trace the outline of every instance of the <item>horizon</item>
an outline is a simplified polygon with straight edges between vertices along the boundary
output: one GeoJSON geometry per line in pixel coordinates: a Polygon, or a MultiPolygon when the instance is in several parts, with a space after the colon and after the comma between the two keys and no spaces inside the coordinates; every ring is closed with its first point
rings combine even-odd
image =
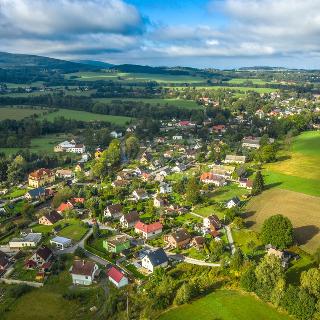
{"type": "Polygon", "coordinates": [[[320,5],[309,0],[303,2],[295,0],[201,0],[195,1],[187,0],[163,1],[157,4],[146,0],[59,0],[52,2],[45,0],[0,0],[0,34],[1,38],[0,51],[24,54],[31,54],[72,61],[77,60],[93,60],[115,64],[131,64],[155,66],[185,66],[198,68],[233,69],[244,67],[266,66],[280,68],[312,70],[320,69],[320,47],[317,43],[317,34],[319,30],[319,13],[320,5]]]}

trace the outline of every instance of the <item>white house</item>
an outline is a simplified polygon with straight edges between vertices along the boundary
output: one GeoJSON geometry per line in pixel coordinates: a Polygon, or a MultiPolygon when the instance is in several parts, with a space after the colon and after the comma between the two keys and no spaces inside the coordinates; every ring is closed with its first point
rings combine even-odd
{"type": "Polygon", "coordinates": [[[240,203],[240,199],[237,197],[235,197],[233,198],[228,201],[227,201],[226,206],[228,209],[229,207],[229,209],[239,205],[240,203]]]}
{"type": "Polygon", "coordinates": [[[172,186],[169,184],[165,182],[161,182],[159,186],[159,193],[166,194],[167,194],[172,192],[172,186]]]}
{"type": "Polygon", "coordinates": [[[42,234],[40,233],[32,233],[32,232],[20,238],[14,238],[10,240],[9,245],[10,249],[18,249],[28,247],[36,247],[41,240],[42,236],[42,234]]]}
{"type": "Polygon", "coordinates": [[[136,211],[132,211],[126,214],[123,214],[120,219],[120,223],[123,228],[129,228],[134,226],[139,220],[139,213],[136,211]]]}
{"type": "Polygon", "coordinates": [[[132,194],[136,201],[141,200],[145,200],[149,198],[149,196],[145,190],[141,189],[136,189],[138,190],[134,190],[132,194]]]}
{"type": "Polygon", "coordinates": [[[73,284],[78,285],[91,285],[98,270],[98,265],[93,262],[89,261],[81,260],[74,260],[73,265],[70,270],[71,275],[73,284]]]}
{"type": "Polygon", "coordinates": [[[85,153],[86,148],[84,144],[78,144],[73,140],[71,141],[66,141],[62,142],[56,146],[54,148],[54,152],[61,152],[76,153],[81,154],[85,153]]]}
{"type": "Polygon", "coordinates": [[[116,131],[112,131],[110,134],[111,137],[116,139],[122,137],[122,133],[121,132],[117,133],[116,131]]]}
{"type": "Polygon", "coordinates": [[[107,272],[107,274],[109,281],[113,283],[117,288],[121,288],[127,285],[128,285],[128,279],[121,271],[114,267],[111,267],[107,272]]]}
{"type": "Polygon", "coordinates": [[[171,138],[174,140],[181,140],[184,138],[180,135],[176,135],[171,138]]]}
{"type": "Polygon", "coordinates": [[[122,215],[122,209],[123,209],[121,204],[115,204],[107,206],[104,210],[104,216],[108,218],[117,219],[119,219],[122,215]]]}
{"type": "Polygon", "coordinates": [[[244,156],[230,155],[226,155],[226,159],[225,157],[224,163],[235,163],[242,164],[246,162],[246,157],[244,156]]]}
{"type": "Polygon", "coordinates": [[[142,267],[143,267],[149,271],[152,272],[157,268],[161,267],[165,268],[168,264],[168,258],[163,248],[158,248],[158,249],[151,251],[148,252],[142,259],[142,267]]]}

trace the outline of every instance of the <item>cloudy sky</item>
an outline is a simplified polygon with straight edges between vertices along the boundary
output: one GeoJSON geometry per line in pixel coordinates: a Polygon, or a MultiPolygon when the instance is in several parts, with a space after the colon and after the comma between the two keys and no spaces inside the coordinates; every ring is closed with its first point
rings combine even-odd
{"type": "Polygon", "coordinates": [[[67,59],[90,59],[116,63],[129,63],[155,65],[183,65],[187,66],[229,68],[234,67],[264,65],[304,68],[320,68],[320,0],[134,0],[0,0],[0,51],[35,54],[67,59]]]}

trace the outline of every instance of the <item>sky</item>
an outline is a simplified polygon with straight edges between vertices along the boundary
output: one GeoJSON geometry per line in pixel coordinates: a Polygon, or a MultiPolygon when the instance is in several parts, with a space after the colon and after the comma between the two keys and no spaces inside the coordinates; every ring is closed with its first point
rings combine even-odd
{"type": "Polygon", "coordinates": [[[158,66],[183,66],[226,69],[247,66],[269,66],[312,69],[320,69],[320,0],[134,0],[0,0],[0,51],[41,55],[70,60],[82,60],[87,59],[103,61],[118,64],[127,63],[158,66]]]}

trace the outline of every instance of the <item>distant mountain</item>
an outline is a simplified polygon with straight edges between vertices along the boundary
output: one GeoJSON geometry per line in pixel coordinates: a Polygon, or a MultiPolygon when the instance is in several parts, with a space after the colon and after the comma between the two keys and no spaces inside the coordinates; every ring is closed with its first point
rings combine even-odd
{"type": "Polygon", "coordinates": [[[237,70],[248,71],[273,71],[288,70],[287,68],[281,67],[262,66],[256,66],[252,67],[242,67],[237,70]]]}
{"type": "Polygon", "coordinates": [[[114,65],[112,64],[100,61],[90,60],[78,60],[74,61],[74,62],[83,64],[97,67],[102,68],[108,69],[109,68],[114,67],[114,65]]]}
{"type": "Polygon", "coordinates": [[[23,54],[14,54],[10,53],[0,52],[0,68],[5,69],[29,68],[44,69],[55,69],[62,70],[68,72],[81,71],[90,70],[94,70],[98,69],[96,66],[73,62],[57,59],[40,56],[23,54]]]}
{"type": "Polygon", "coordinates": [[[186,69],[188,68],[181,68],[174,67],[176,68],[160,67],[155,67],[138,65],[130,64],[121,64],[123,65],[119,65],[111,67],[111,69],[117,70],[121,72],[130,73],[139,73],[156,74],[160,74],[179,75],[188,75],[191,73],[186,69]]]}

